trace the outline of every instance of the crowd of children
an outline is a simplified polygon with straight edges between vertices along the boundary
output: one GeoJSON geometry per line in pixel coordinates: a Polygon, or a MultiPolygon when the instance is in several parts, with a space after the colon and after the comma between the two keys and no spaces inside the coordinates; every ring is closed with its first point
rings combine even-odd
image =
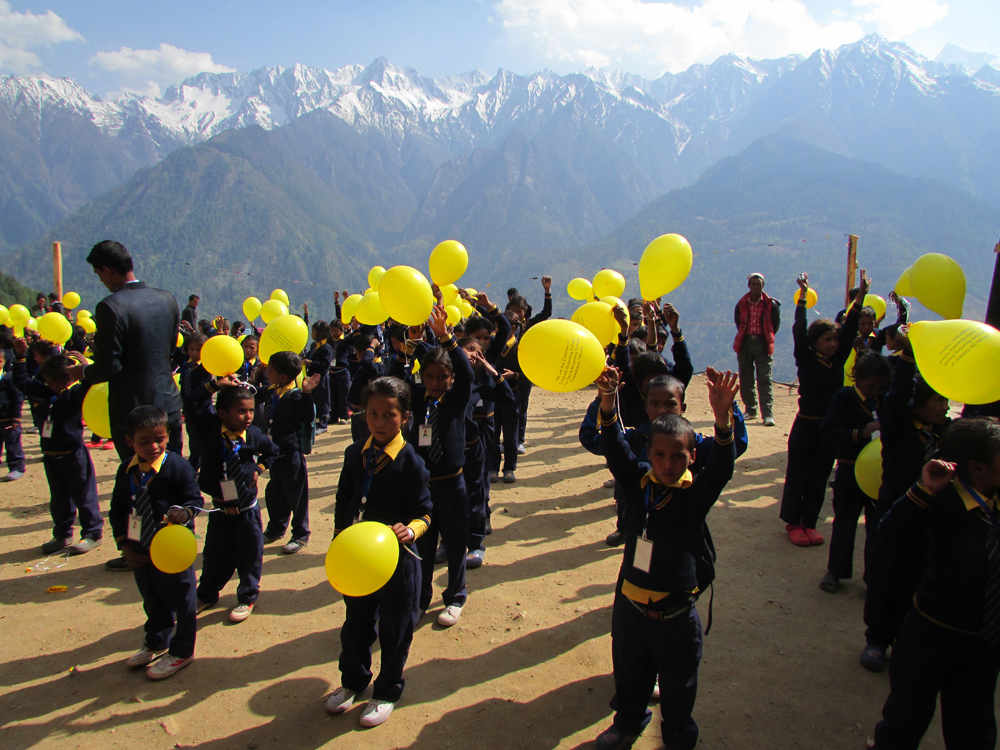
{"type": "MultiPolygon", "coordinates": [[[[447,563],[447,581],[437,622],[445,628],[458,622],[468,599],[466,571],[483,565],[490,526],[490,484],[515,482],[518,456],[524,453],[531,384],[518,365],[517,348],[524,331],[552,315],[551,279],[542,278],[546,301],[539,315],[516,289],[509,289],[503,312],[486,294],[462,295],[476,311],[453,327],[439,304],[425,326],[343,324],[336,292],[337,321],[314,321],[307,351],[273,353],[265,366],[258,357],[259,330],[219,319],[184,324],[175,362],[187,434],[187,457],[167,449],[167,415],[155,407],[137,407],[129,417],[126,440],[135,457],[118,469],[108,519],[115,542],[135,577],[147,617],[142,648],[126,661],[156,681],[170,676],[193,661],[197,614],[218,603],[221,589],[237,574],[237,602],[228,619],[239,623],[251,615],[260,594],[264,546],[286,539],[281,552],[294,555],[310,543],[308,458],[317,434],[349,420],[351,434],[336,492],[335,535],[362,519],[389,525],[402,547],[398,565],[389,582],[368,597],[346,597],[339,685],[326,702],[331,714],[345,713],[374,680],[374,691],[359,721],[368,728],[385,722],[404,691],[403,673],[416,623],[431,605],[434,564],[447,563]],[[167,522],[189,526],[208,513],[201,572],[162,573],[149,563],[150,540],[167,522]],[[214,378],[200,363],[201,348],[212,335],[238,335],[245,361],[233,375],[214,378]],[[268,470],[265,526],[258,500],[258,478],[268,470]],[[380,641],[381,672],[372,676],[372,646],[380,641]]],[[[948,401],[920,378],[908,341],[906,300],[890,295],[898,310],[897,323],[880,328],[876,310],[862,305],[871,283],[863,270],[852,302],[835,320],[807,320],[808,274],[801,274],[793,331],[800,408],[791,426],[780,512],[790,543],[803,548],[826,543],[819,526],[831,473],[833,520],[822,590],[834,595],[852,576],[858,521],[865,515],[863,667],[878,672],[890,661],[891,691],[875,734],[875,748],[916,748],[941,697],[946,743],[956,747],[993,747],[996,739],[993,699],[1000,661],[1000,570],[1000,424],[976,405],[951,424],[948,401]],[[881,440],[883,475],[877,498],[869,497],[855,478],[855,463],[866,444],[881,440]]],[[[695,370],[673,306],[634,299],[614,312],[620,331],[579,431],[582,447],[608,462],[618,519],[606,543],[623,549],[612,617],[613,724],[596,739],[598,748],[629,747],[650,721],[649,698],[660,695],[663,744],[670,748],[694,748],[699,730],[692,717],[704,636],[696,602],[714,582],[715,547],[706,519],[749,444],[736,375],[705,368],[715,435],[697,435],[684,417],[686,391],[695,370]]],[[[0,384],[0,427],[11,482],[23,476],[21,405],[28,401],[51,494],[53,536],[42,552],[83,554],[102,542],[103,522],[80,412],[90,384],[69,378],[87,343],[84,338],[61,348],[17,338],[0,328],[0,346],[14,355],[0,384]]]]}

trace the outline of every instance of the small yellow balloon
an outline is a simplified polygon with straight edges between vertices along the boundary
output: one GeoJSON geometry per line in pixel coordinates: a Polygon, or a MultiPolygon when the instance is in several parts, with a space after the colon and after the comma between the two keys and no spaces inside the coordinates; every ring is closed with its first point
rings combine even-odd
{"type": "Polygon", "coordinates": [[[380,300],[380,294],[377,292],[370,292],[363,297],[356,307],[354,315],[358,322],[365,325],[377,325],[383,323],[388,319],[389,315],[383,307],[380,300]]]}
{"type": "Polygon", "coordinates": [[[864,306],[873,308],[876,314],[876,320],[880,320],[884,318],[886,313],[886,300],[879,296],[874,294],[867,294],[864,299],[864,306]]]}
{"type": "Polygon", "coordinates": [[[40,317],[37,321],[39,333],[43,339],[50,341],[61,346],[65,344],[73,334],[72,325],[68,319],[60,313],[54,312],[50,312],[40,317]]]}
{"type": "Polygon", "coordinates": [[[429,282],[420,272],[410,266],[394,266],[383,275],[379,283],[378,300],[388,316],[402,324],[411,326],[420,325],[427,321],[435,304],[435,299],[429,282]]]}
{"type": "Polygon", "coordinates": [[[88,334],[94,333],[97,327],[96,324],[92,318],[87,317],[79,319],[78,324],[88,334]]]}
{"type": "Polygon", "coordinates": [[[465,289],[466,293],[473,298],[476,298],[479,293],[476,289],[470,287],[465,289]]]}
{"type": "Polygon", "coordinates": [[[29,317],[24,327],[28,329],[37,331],[38,326],[37,319],[33,318],[34,317],[29,317]]]}
{"type": "Polygon", "coordinates": [[[606,346],[614,341],[620,331],[618,324],[614,317],[612,306],[604,301],[596,301],[586,303],[577,309],[572,316],[572,321],[584,327],[595,336],[602,346],[606,346]]]}
{"type": "Polygon", "coordinates": [[[244,364],[244,353],[242,348],[236,340],[229,336],[219,335],[210,338],[206,341],[201,350],[201,363],[209,373],[221,377],[233,374],[244,364]]]}
{"type": "Polygon", "coordinates": [[[253,323],[260,313],[263,304],[260,299],[254,296],[250,296],[243,301],[242,308],[243,313],[249,323],[253,323]]]}
{"type": "Polygon", "coordinates": [[[613,296],[607,296],[600,299],[599,301],[604,303],[608,305],[613,308],[617,307],[623,309],[627,314],[628,310],[626,305],[620,298],[613,296]]]}
{"type": "Polygon", "coordinates": [[[76,317],[78,321],[83,318],[91,318],[92,314],[89,310],[83,309],[79,309],[81,310],[76,311],[76,317]]]}
{"type": "Polygon", "coordinates": [[[880,439],[874,439],[862,448],[855,463],[855,478],[860,489],[869,497],[878,500],[878,493],[882,483],[882,447],[880,439]]]}
{"type": "Polygon", "coordinates": [[[380,523],[364,521],[350,526],[335,537],[328,550],[325,561],[325,568],[328,579],[333,588],[345,596],[358,597],[367,596],[379,590],[390,580],[397,566],[400,552],[398,539],[389,527],[380,523]]]}
{"type": "Polygon", "coordinates": [[[440,286],[440,290],[442,295],[442,304],[446,306],[451,305],[455,305],[459,297],[458,290],[454,284],[447,284],[449,285],[440,286]]]}
{"type": "Polygon", "coordinates": [[[262,304],[260,311],[260,316],[265,324],[269,324],[277,318],[288,314],[288,309],[286,304],[276,299],[270,299],[262,304]]]}
{"type": "MultiPolygon", "coordinates": [[[[818,295],[814,288],[809,287],[807,291],[806,300],[806,307],[810,309],[816,305],[818,301],[818,295]]],[[[801,298],[801,288],[798,288],[794,295],[794,303],[797,304],[801,298]]]]}
{"type": "Polygon", "coordinates": [[[901,275],[894,288],[896,295],[902,297],[910,297],[914,295],[911,287],[909,274],[912,267],[906,269],[901,275]]]}
{"type": "Polygon", "coordinates": [[[75,292],[71,291],[64,294],[62,298],[62,304],[69,309],[73,309],[79,306],[81,302],[81,296],[75,292]]]}
{"type": "Polygon", "coordinates": [[[1000,368],[996,367],[1000,359],[1000,331],[983,322],[960,320],[922,321],[910,324],[909,335],[918,369],[925,380],[936,392],[952,400],[967,404],[985,404],[1000,400],[1000,368]]]}
{"type": "MultiPolygon", "coordinates": [[[[259,347],[258,356],[263,363],[267,364],[273,354],[282,351],[290,351],[297,354],[304,349],[308,341],[309,330],[303,319],[297,316],[288,314],[275,319],[267,326],[261,336],[259,347]]],[[[240,348],[242,365],[242,348],[240,348]]]]}
{"type": "Polygon", "coordinates": [[[24,306],[20,304],[14,304],[9,307],[9,323],[14,326],[24,327],[31,318],[30,311],[24,306]]]}
{"type": "Polygon", "coordinates": [[[598,298],[608,297],[606,296],[620,297],[624,292],[626,286],[626,282],[622,274],[612,269],[603,269],[596,274],[593,281],[592,286],[593,295],[598,298]]]}
{"type": "Polygon", "coordinates": [[[183,572],[192,566],[197,556],[197,545],[195,536],[186,526],[175,524],[168,524],[159,530],[154,536],[150,546],[150,558],[153,565],[162,572],[168,574],[175,574],[183,572]]]}
{"type": "Polygon", "coordinates": [[[387,270],[382,266],[378,265],[370,269],[367,278],[369,286],[372,290],[377,290],[380,280],[387,270]]]}
{"type": "Polygon", "coordinates": [[[685,281],[690,272],[693,262],[692,248],[686,238],[677,234],[667,234],[656,238],[645,248],[639,262],[639,276],[641,297],[645,300],[654,300],[675,290],[685,281]]]}
{"type": "Polygon", "coordinates": [[[0,325],[4,325],[8,321],[9,315],[9,311],[7,307],[0,305],[0,325]]]}
{"type": "Polygon", "coordinates": [[[344,325],[348,325],[355,316],[356,309],[363,298],[361,294],[350,294],[343,302],[341,306],[341,321],[344,325]]]}
{"type": "Polygon", "coordinates": [[[432,250],[429,260],[429,270],[432,281],[439,286],[451,284],[461,278],[468,268],[469,259],[467,250],[460,242],[453,240],[447,240],[440,243],[432,250]]]}
{"type": "Polygon", "coordinates": [[[463,316],[462,311],[453,305],[446,305],[444,308],[447,315],[447,323],[453,326],[460,322],[463,316]]]}
{"type": "Polygon", "coordinates": [[[844,380],[843,382],[844,386],[850,386],[854,384],[853,370],[856,363],[856,350],[852,348],[844,365],[844,380]]]}
{"type": "Polygon", "coordinates": [[[593,291],[593,287],[590,281],[584,278],[573,278],[567,285],[567,293],[572,299],[582,301],[588,301],[592,300],[594,295],[593,291]]]}
{"type": "Polygon", "coordinates": [[[87,426],[92,432],[100,437],[108,439],[112,437],[111,433],[108,400],[108,383],[100,383],[91,387],[86,394],[82,406],[82,416],[87,426]]]}
{"type": "Polygon", "coordinates": [[[176,346],[178,347],[182,347],[184,343],[184,338],[182,333],[178,331],[176,341],[176,346]]]}
{"type": "Polygon", "coordinates": [[[277,300],[287,307],[290,303],[287,293],[281,289],[276,289],[271,292],[270,299],[273,300],[277,300]]]}
{"type": "Polygon", "coordinates": [[[914,263],[909,272],[910,286],[916,299],[924,306],[946,319],[959,319],[962,315],[966,291],[966,281],[964,273],[960,265],[950,257],[939,253],[930,253],[922,256],[914,263]]]}
{"type": "Polygon", "coordinates": [[[603,347],[596,337],[584,327],[571,321],[550,319],[534,325],[525,332],[518,346],[518,361],[526,377],[533,383],[544,389],[556,392],[571,392],[592,384],[603,371],[605,364],[605,355],[603,347]]]}

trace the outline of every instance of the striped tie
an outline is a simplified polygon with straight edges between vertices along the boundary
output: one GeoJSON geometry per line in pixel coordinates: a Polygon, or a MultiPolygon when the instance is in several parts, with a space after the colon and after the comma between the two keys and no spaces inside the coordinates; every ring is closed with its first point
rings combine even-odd
{"type": "Polygon", "coordinates": [[[438,400],[430,403],[428,410],[427,419],[426,423],[431,427],[431,444],[428,451],[428,459],[429,463],[435,464],[441,459],[443,452],[440,442],[440,436],[438,426],[438,417],[440,401],[438,400]]]}
{"type": "MultiPolygon", "coordinates": [[[[160,526],[156,521],[153,511],[152,503],[149,496],[148,478],[144,483],[141,484],[135,498],[135,508],[136,512],[141,518],[140,546],[147,549],[150,547],[152,540],[160,526]]],[[[137,484],[141,483],[141,479],[137,484]]]]}
{"type": "Polygon", "coordinates": [[[190,362],[186,363],[181,377],[182,393],[185,397],[190,396],[192,372],[194,365],[190,362]]]}
{"type": "Polygon", "coordinates": [[[232,480],[236,488],[238,497],[237,505],[241,510],[251,507],[254,502],[254,497],[247,485],[238,451],[243,441],[224,439],[224,444],[227,452],[226,467],[227,479],[232,480]]]}
{"type": "Polygon", "coordinates": [[[1000,645],[1000,545],[997,538],[997,531],[995,527],[991,527],[987,534],[986,546],[988,557],[988,568],[983,610],[983,621],[981,634],[986,643],[995,649],[1000,645]]]}

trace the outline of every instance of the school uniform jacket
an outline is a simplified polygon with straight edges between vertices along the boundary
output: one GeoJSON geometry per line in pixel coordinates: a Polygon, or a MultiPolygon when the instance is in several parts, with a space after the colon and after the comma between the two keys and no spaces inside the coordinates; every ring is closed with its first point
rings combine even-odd
{"type": "Polygon", "coordinates": [[[0,375],[0,430],[9,427],[19,422],[21,418],[24,395],[15,383],[13,373],[11,372],[0,375]]]}
{"type": "Polygon", "coordinates": [[[310,361],[307,371],[307,375],[311,376],[317,374],[323,376],[327,374],[334,360],[335,352],[334,347],[326,339],[313,343],[307,357],[310,361]]]}
{"type": "Polygon", "coordinates": [[[795,309],[795,321],[793,325],[794,355],[799,377],[799,415],[809,419],[823,420],[828,410],[830,399],[836,391],[843,387],[843,368],[850,354],[852,344],[857,334],[860,311],[856,306],[848,313],[840,330],[840,345],[833,357],[828,359],[819,355],[810,348],[807,335],[807,318],[804,294],[795,309]]]}
{"type": "Polygon", "coordinates": [[[222,504],[221,482],[226,480],[226,454],[228,450],[228,439],[239,438],[240,444],[238,451],[244,479],[251,494],[257,496],[254,479],[268,469],[279,454],[279,448],[256,427],[251,425],[244,433],[229,433],[218,416],[213,414],[198,415],[189,422],[197,429],[203,452],[198,477],[199,488],[215,500],[217,506],[222,504]]]}
{"type": "Polygon", "coordinates": [[[875,421],[879,403],[878,399],[866,401],[855,385],[839,389],[831,398],[827,413],[821,427],[822,434],[834,447],[837,460],[844,463],[853,463],[865,445],[872,439],[862,433],[870,422],[875,421]]]}
{"type": "Polygon", "coordinates": [[[348,394],[348,402],[352,412],[359,412],[362,392],[369,382],[385,374],[387,367],[385,363],[377,360],[373,349],[369,348],[363,353],[362,358],[357,364],[357,369],[352,373],[350,386],[348,394]]]}
{"type": "Polygon", "coordinates": [[[211,395],[218,390],[214,385],[212,376],[201,363],[189,359],[181,365],[179,372],[183,407],[182,411],[186,419],[197,413],[213,413],[211,395]]]}
{"type": "Polygon", "coordinates": [[[466,423],[466,445],[474,445],[481,435],[481,426],[494,417],[495,409],[498,404],[508,404],[514,402],[514,394],[505,378],[501,375],[495,378],[484,371],[476,373],[469,401],[466,423]]]}
{"type": "Polygon", "coordinates": [[[291,383],[284,387],[272,386],[265,390],[258,390],[255,397],[257,408],[255,408],[254,425],[278,447],[280,456],[300,452],[299,436],[303,428],[312,424],[315,418],[315,410],[312,392],[306,393],[291,383]]]}
{"type": "Polygon", "coordinates": [[[32,379],[28,379],[24,360],[16,360],[13,369],[14,383],[22,393],[26,394],[33,405],[33,414],[40,431],[40,446],[43,454],[60,455],[70,453],[83,446],[82,404],[86,395],[90,388],[90,383],[85,381],[76,383],[55,395],[38,374],[32,379]],[[52,433],[48,438],[41,435],[45,421],[52,421],[52,433]]]}
{"type": "MultiPolygon", "coordinates": [[[[615,348],[614,357],[615,365],[622,373],[624,385],[620,392],[620,408],[625,425],[633,427],[643,423],[647,418],[644,399],[639,389],[641,384],[637,383],[631,372],[631,362],[628,346],[628,339],[619,336],[618,344],[615,348]]],[[[682,332],[672,335],[672,352],[675,362],[671,363],[664,358],[670,374],[677,378],[687,387],[693,374],[693,366],[682,332]]]]}

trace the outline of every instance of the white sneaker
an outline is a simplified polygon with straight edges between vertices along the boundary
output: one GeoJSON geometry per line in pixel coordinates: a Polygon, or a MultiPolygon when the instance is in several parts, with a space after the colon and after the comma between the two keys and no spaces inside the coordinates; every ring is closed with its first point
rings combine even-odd
{"type": "Polygon", "coordinates": [[[3,477],[3,481],[7,482],[16,481],[24,476],[24,471],[10,471],[7,475],[3,477]]]}
{"type": "Polygon", "coordinates": [[[351,708],[357,695],[355,692],[344,687],[340,687],[330,695],[326,703],[326,710],[333,714],[340,714],[345,712],[351,708]]]}
{"type": "Polygon", "coordinates": [[[440,626],[445,627],[450,627],[456,624],[461,617],[463,608],[461,605],[448,605],[438,617],[437,621],[440,626]]]}
{"type": "Polygon", "coordinates": [[[146,671],[147,677],[151,680],[160,680],[168,678],[181,669],[185,667],[193,661],[193,656],[185,658],[174,657],[168,654],[152,664],[146,671]]]}
{"type": "Polygon", "coordinates": [[[366,705],[361,716],[360,721],[361,726],[370,728],[377,726],[385,722],[391,714],[394,708],[394,702],[371,700],[366,705]]]}
{"type": "Polygon", "coordinates": [[[167,649],[150,649],[144,644],[138,651],[126,660],[126,666],[131,668],[149,665],[153,661],[167,652],[167,649]]]}

